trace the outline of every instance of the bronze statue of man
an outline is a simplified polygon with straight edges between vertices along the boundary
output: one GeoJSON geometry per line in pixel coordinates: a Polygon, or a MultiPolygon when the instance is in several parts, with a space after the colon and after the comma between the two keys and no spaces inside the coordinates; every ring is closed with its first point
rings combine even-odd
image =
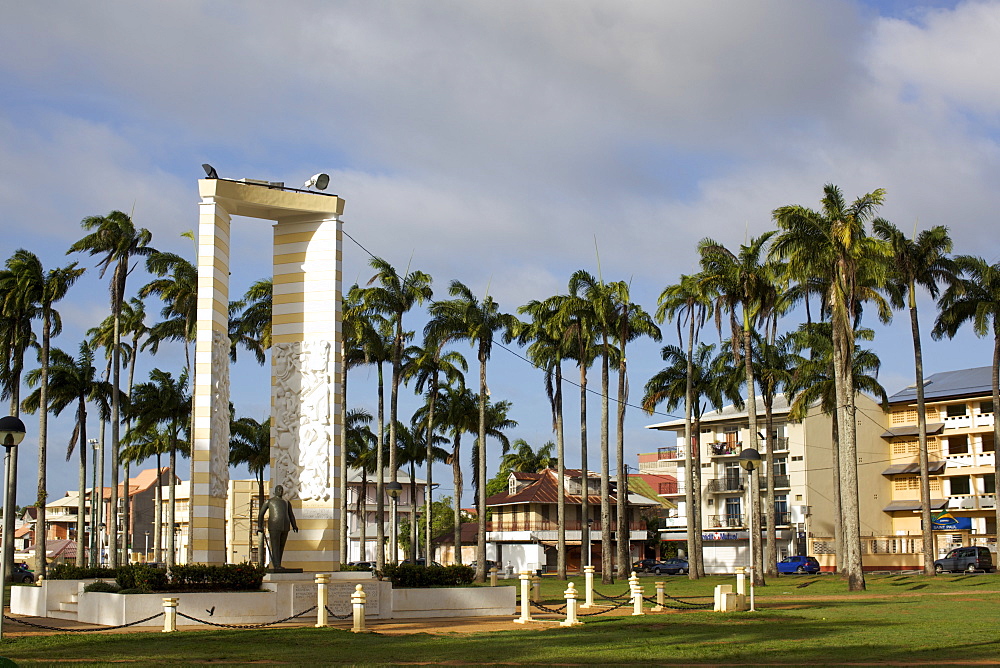
{"type": "Polygon", "coordinates": [[[291,503],[283,498],[284,488],[280,485],[276,485],[273,491],[273,495],[262,506],[258,520],[258,533],[264,533],[264,516],[269,514],[267,524],[267,536],[271,554],[271,567],[275,570],[281,569],[282,556],[287,537],[290,529],[298,533],[298,530],[291,503]]]}

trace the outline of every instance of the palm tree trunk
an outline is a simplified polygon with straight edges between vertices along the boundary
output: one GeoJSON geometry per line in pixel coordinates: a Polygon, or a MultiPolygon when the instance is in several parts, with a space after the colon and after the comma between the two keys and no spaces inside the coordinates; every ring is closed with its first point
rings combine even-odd
{"type": "Polygon", "coordinates": [[[705,577],[704,563],[703,538],[702,496],[701,483],[701,453],[700,418],[696,418],[694,422],[693,444],[689,447],[694,450],[693,462],[690,474],[690,484],[693,488],[693,504],[690,511],[694,528],[694,552],[692,553],[696,560],[697,568],[697,576],[691,575],[691,567],[689,562],[689,579],[705,577]]]}
{"type": "MultiPolygon", "coordinates": [[[[410,504],[411,508],[410,517],[410,542],[409,557],[414,564],[418,555],[418,539],[419,533],[417,525],[417,485],[415,477],[415,461],[411,459],[409,463],[410,483],[410,504]]],[[[425,562],[429,565],[430,559],[425,562]]]]}
{"type": "Polygon", "coordinates": [[[51,314],[46,308],[43,317],[42,345],[40,360],[41,373],[39,395],[38,471],[37,492],[37,518],[35,530],[36,544],[35,557],[37,565],[36,570],[40,577],[46,577],[47,571],[46,527],[47,477],[48,374],[51,325],[51,314]]]}
{"type": "Polygon", "coordinates": [[[349,549],[347,501],[347,457],[346,434],[348,374],[346,337],[342,336],[340,350],[341,367],[342,371],[341,394],[341,418],[339,428],[339,475],[338,479],[339,497],[338,507],[340,516],[339,541],[340,563],[345,566],[349,560],[349,549]]]}
{"type": "Polygon", "coordinates": [[[171,447],[169,455],[169,475],[168,502],[168,520],[166,529],[167,545],[167,549],[166,562],[168,569],[173,567],[176,563],[176,534],[175,530],[176,520],[176,491],[175,487],[176,473],[176,433],[171,433],[171,447]]]}
{"type": "Polygon", "coordinates": [[[580,412],[581,454],[581,555],[580,571],[590,563],[591,545],[590,527],[588,522],[590,518],[589,497],[589,484],[587,450],[587,375],[585,362],[581,359],[580,364],[580,412]]]}
{"type": "MultiPolygon", "coordinates": [[[[11,400],[10,415],[16,417],[20,416],[20,387],[23,364],[24,349],[19,347],[14,353],[12,361],[11,400]]],[[[4,501],[4,508],[16,508],[17,484],[16,486],[17,474],[18,448],[10,448],[9,453],[9,467],[5,474],[8,482],[7,489],[7,495],[4,501]]],[[[0,541],[0,544],[6,542],[3,564],[5,564],[5,575],[8,582],[12,573],[14,552],[14,541],[0,541]]],[[[15,529],[16,512],[3,513],[3,535],[13,536],[15,529]]]]}
{"type": "MultiPolygon", "coordinates": [[[[753,370],[750,323],[748,319],[748,315],[744,310],[743,337],[743,349],[747,391],[747,408],[749,424],[749,446],[759,451],[757,411],[756,406],[756,388],[753,370]]],[[[752,556],[753,574],[753,580],[756,585],[764,585],[762,555],[760,547],[760,518],[759,485],[755,483],[750,474],[751,490],[751,506],[749,510],[749,528],[753,539],[749,542],[754,548],[752,556]]]]}
{"type": "Polygon", "coordinates": [[[458,564],[462,564],[461,512],[461,501],[463,489],[463,479],[460,461],[460,440],[461,434],[460,429],[456,426],[456,434],[454,438],[452,457],[452,466],[455,496],[454,501],[454,563],[458,564]]]}
{"type": "MultiPolygon", "coordinates": [[[[995,496],[997,501],[996,506],[997,533],[1000,533],[1000,457],[997,453],[997,444],[1000,444],[1000,331],[995,336],[994,345],[992,379],[993,412],[994,420],[994,457],[995,461],[994,478],[995,496]]],[[[998,326],[994,321],[994,327],[998,326]]]]}
{"type": "Polygon", "coordinates": [[[911,280],[908,292],[911,332],[913,340],[918,426],[922,539],[923,567],[925,575],[934,575],[934,548],[930,490],[929,463],[929,456],[927,438],[925,398],[923,376],[922,349],[919,332],[919,324],[915,294],[915,286],[911,280]]]}
{"type": "Polygon", "coordinates": [[[765,573],[769,576],[777,576],[777,554],[776,533],[777,515],[775,505],[774,452],[775,440],[773,436],[773,402],[774,396],[771,391],[764,397],[765,411],[766,475],[766,498],[765,507],[767,521],[765,551],[765,573]]]}
{"type": "Polygon", "coordinates": [[[564,431],[562,397],[561,382],[562,384],[561,363],[557,362],[555,370],[555,380],[554,401],[556,409],[556,431],[558,459],[557,464],[557,560],[557,577],[561,580],[565,580],[567,576],[566,551],[566,520],[564,431]]]}
{"type": "Polygon", "coordinates": [[[600,475],[602,536],[601,541],[602,567],[602,584],[613,584],[613,560],[611,534],[610,489],[609,473],[610,465],[609,440],[609,356],[606,335],[603,342],[601,371],[602,379],[601,434],[601,466],[600,475]]]}
{"type": "MultiPolygon", "coordinates": [[[[109,539],[109,564],[111,568],[117,568],[119,564],[118,543],[118,503],[120,428],[120,405],[119,394],[121,378],[120,339],[120,328],[121,306],[124,289],[124,274],[116,287],[115,299],[113,306],[113,343],[112,356],[113,390],[110,426],[111,426],[111,466],[110,515],[107,520],[109,539]]],[[[117,271],[124,271],[120,266],[117,271]]]]}
{"type": "MultiPolygon", "coordinates": [[[[258,515],[259,509],[263,507],[266,500],[265,493],[264,471],[261,469],[255,474],[258,490],[258,515]]],[[[266,567],[265,550],[263,543],[263,533],[256,533],[258,542],[257,563],[261,568],[266,567]]],[[[250,519],[251,523],[257,521],[257,518],[251,517],[250,519]]]]}
{"type": "Polygon", "coordinates": [[[368,470],[363,464],[361,467],[361,487],[358,494],[357,503],[357,513],[359,529],[359,556],[358,561],[368,561],[366,546],[367,538],[367,513],[366,509],[367,501],[368,470]]]}
{"type": "MultiPolygon", "coordinates": [[[[401,321],[403,313],[396,313],[396,333],[393,350],[390,402],[389,433],[389,468],[390,480],[394,483],[398,482],[398,444],[397,427],[398,405],[398,392],[401,373],[401,358],[403,335],[401,321]]],[[[398,501],[391,503],[390,531],[391,551],[391,563],[397,563],[399,554],[398,535],[398,526],[399,518],[398,501]]]]}
{"type": "Polygon", "coordinates": [[[479,444],[477,460],[478,482],[478,496],[477,511],[478,517],[476,581],[480,583],[485,582],[486,564],[486,453],[486,405],[488,394],[486,371],[487,356],[485,348],[480,344],[479,354],[480,370],[479,426],[479,444]]]}
{"type": "Polygon", "coordinates": [[[156,452],[157,472],[157,480],[154,492],[155,512],[154,551],[154,561],[159,564],[163,562],[162,548],[163,544],[162,538],[163,534],[162,499],[162,456],[160,452],[156,452]]]}
{"type": "Polygon", "coordinates": [[[854,398],[851,363],[853,356],[848,338],[849,328],[843,323],[838,326],[835,318],[834,335],[834,350],[838,407],[841,441],[840,454],[844,543],[849,591],[860,591],[866,588],[862,566],[860,536],[859,494],[857,474],[857,451],[854,398]]]}
{"type": "Polygon", "coordinates": [[[78,486],[79,492],[77,506],[76,537],[76,566],[85,566],[85,530],[86,508],[85,500],[86,496],[86,473],[87,453],[86,422],[87,416],[85,396],[80,396],[77,413],[78,419],[78,439],[79,459],[78,486]]]}
{"type": "Polygon", "coordinates": [[[836,564],[836,572],[843,575],[845,571],[845,559],[843,535],[843,520],[841,484],[840,451],[840,436],[839,415],[835,412],[831,417],[832,468],[833,488],[833,522],[834,544],[836,564]]]}
{"type": "Polygon", "coordinates": [[[376,570],[383,571],[385,564],[385,523],[384,483],[385,473],[384,450],[384,427],[385,423],[384,414],[384,380],[382,364],[378,363],[378,418],[379,422],[377,450],[376,455],[376,536],[377,540],[376,551],[376,570]]]}
{"type": "Polygon", "coordinates": [[[627,394],[627,384],[626,359],[623,342],[619,366],[617,403],[617,468],[618,492],[616,496],[617,506],[617,525],[616,529],[617,547],[618,576],[623,579],[628,577],[631,563],[630,556],[630,532],[627,507],[629,484],[629,480],[624,459],[624,435],[625,407],[628,399],[627,394]]]}
{"type": "Polygon", "coordinates": [[[685,401],[685,430],[684,445],[686,474],[685,501],[687,517],[686,555],[689,562],[688,577],[693,580],[703,576],[702,555],[701,550],[696,547],[695,537],[700,535],[699,521],[701,514],[700,499],[696,499],[696,492],[700,484],[700,448],[696,448],[692,438],[693,388],[693,351],[695,332],[695,318],[693,313],[689,313],[690,320],[687,353],[687,371],[685,401]]]}
{"type": "MultiPolygon", "coordinates": [[[[433,451],[435,406],[438,389],[438,373],[435,369],[431,376],[427,423],[425,431],[426,457],[425,517],[425,557],[428,563],[433,560],[432,543],[432,520],[433,516],[432,507],[433,471],[433,451]]],[[[436,360],[440,353],[440,346],[436,360]]]]}

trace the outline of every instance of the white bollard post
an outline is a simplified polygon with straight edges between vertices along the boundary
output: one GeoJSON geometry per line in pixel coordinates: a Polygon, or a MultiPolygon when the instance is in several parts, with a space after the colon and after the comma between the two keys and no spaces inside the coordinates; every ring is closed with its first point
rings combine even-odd
{"type": "Polygon", "coordinates": [[[514,620],[514,623],[524,624],[532,621],[530,609],[530,584],[531,576],[529,571],[521,571],[519,576],[520,584],[521,612],[520,617],[514,620]]]}
{"type": "Polygon", "coordinates": [[[737,581],[736,593],[740,595],[745,595],[746,593],[745,576],[746,570],[743,566],[739,566],[735,569],[737,581]]]}
{"type": "Polygon", "coordinates": [[[167,633],[176,631],[176,615],[179,598],[169,598],[165,597],[162,599],[164,610],[164,627],[162,632],[167,633]]]}
{"type": "Polygon", "coordinates": [[[498,568],[494,567],[490,569],[490,587],[497,587],[497,569],[498,568]]]}
{"type": "Polygon", "coordinates": [[[560,623],[560,626],[573,626],[582,624],[577,617],[577,598],[578,592],[576,591],[574,583],[570,582],[564,593],[566,604],[566,619],[560,623]]]}
{"type": "Polygon", "coordinates": [[[353,608],[353,621],[352,632],[357,633],[366,632],[365,619],[365,607],[366,595],[361,584],[357,584],[355,593],[351,595],[351,600],[353,608]]]}
{"type": "Polygon", "coordinates": [[[632,590],[633,604],[633,616],[644,615],[643,606],[643,587],[637,584],[632,590]]]}
{"type": "Polygon", "coordinates": [[[655,581],[657,605],[652,608],[652,611],[662,611],[665,607],[665,582],[663,581],[655,581]]]}
{"type": "Polygon", "coordinates": [[[755,590],[753,569],[751,567],[750,572],[751,575],[749,585],[750,592],[749,597],[749,611],[755,611],[755,590]]]}
{"type": "Polygon", "coordinates": [[[593,589],[593,585],[595,566],[589,565],[584,567],[585,579],[585,602],[580,607],[584,609],[594,607],[593,589]]]}
{"type": "Polygon", "coordinates": [[[540,591],[541,579],[536,575],[531,578],[532,588],[532,596],[531,600],[536,603],[541,603],[541,595],[540,591]]]}
{"type": "Polygon", "coordinates": [[[317,621],[314,627],[321,628],[327,627],[328,622],[327,604],[328,602],[328,584],[330,580],[330,574],[321,573],[315,575],[315,582],[317,586],[317,621]]]}

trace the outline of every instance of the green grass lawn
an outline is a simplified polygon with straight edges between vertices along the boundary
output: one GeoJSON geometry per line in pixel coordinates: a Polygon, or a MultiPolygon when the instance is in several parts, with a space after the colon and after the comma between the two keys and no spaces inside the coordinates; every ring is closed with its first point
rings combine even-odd
{"type": "MultiPolygon", "coordinates": [[[[584,626],[566,629],[544,622],[519,630],[469,634],[359,635],[336,629],[204,630],[174,633],[72,634],[3,640],[0,653],[24,666],[72,661],[74,665],[142,664],[187,665],[199,664],[237,665],[270,660],[291,665],[424,663],[645,665],[656,664],[824,664],[861,663],[936,664],[1000,661],[1000,575],[957,575],[926,579],[921,576],[869,576],[869,592],[847,594],[844,582],[833,576],[799,576],[782,578],[758,590],[758,613],[693,612],[586,618],[584,626]]],[[[647,595],[653,595],[653,582],[661,578],[668,583],[667,593],[677,596],[708,596],[716,583],[732,583],[734,578],[710,578],[700,581],[673,577],[642,579],[647,595]]],[[[564,583],[546,580],[542,595],[553,604],[561,603],[564,583]]],[[[607,594],[620,595],[627,587],[622,582],[597,588],[607,594]]],[[[582,590],[582,579],[573,578],[582,590]]]]}

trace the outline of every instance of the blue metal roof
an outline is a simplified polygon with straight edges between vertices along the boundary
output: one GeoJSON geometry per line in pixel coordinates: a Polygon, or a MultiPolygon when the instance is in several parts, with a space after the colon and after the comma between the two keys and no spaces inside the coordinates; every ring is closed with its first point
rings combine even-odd
{"type": "MultiPolygon", "coordinates": [[[[992,393],[992,366],[979,367],[938,373],[925,378],[925,399],[938,399],[951,397],[988,395],[992,393]]],[[[890,403],[896,403],[916,400],[916,386],[912,385],[889,397],[890,403]]]]}

